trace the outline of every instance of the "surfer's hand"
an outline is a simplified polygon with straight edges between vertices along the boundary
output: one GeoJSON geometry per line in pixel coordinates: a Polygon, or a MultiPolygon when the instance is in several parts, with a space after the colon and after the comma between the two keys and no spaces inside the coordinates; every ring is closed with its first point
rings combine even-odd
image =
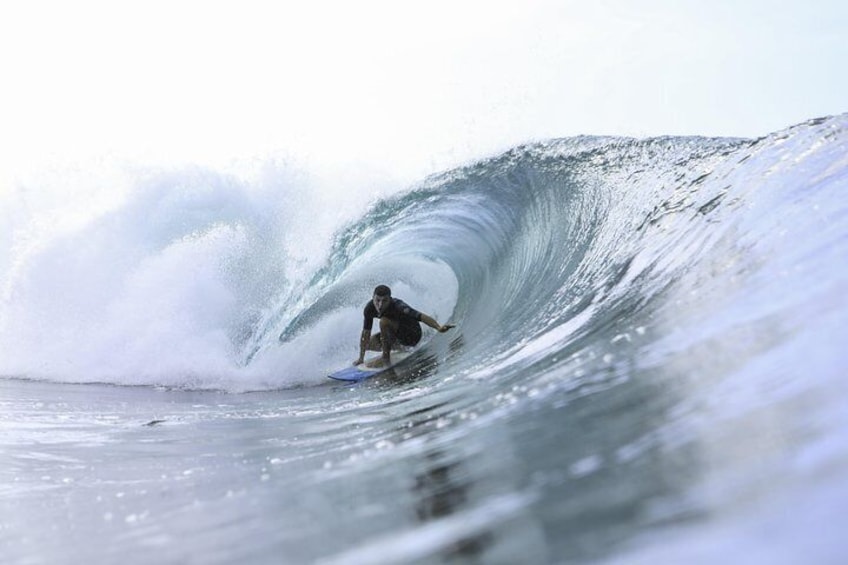
{"type": "Polygon", "coordinates": [[[447,332],[449,330],[455,327],[455,325],[451,324],[446,324],[439,327],[438,330],[441,333],[447,332]]]}

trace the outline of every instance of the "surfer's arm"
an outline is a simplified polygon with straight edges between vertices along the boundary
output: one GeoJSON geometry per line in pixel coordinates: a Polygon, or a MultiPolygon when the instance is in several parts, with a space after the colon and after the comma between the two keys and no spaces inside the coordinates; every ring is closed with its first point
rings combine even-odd
{"type": "Polygon", "coordinates": [[[370,340],[371,334],[371,330],[367,329],[363,329],[361,334],[360,343],[360,353],[359,357],[354,364],[358,365],[364,362],[365,351],[367,350],[368,344],[370,340]]]}
{"type": "Polygon", "coordinates": [[[443,333],[456,326],[451,324],[447,324],[443,325],[439,324],[435,319],[428,315],[422,313],[421,316],[420,321],[432,328],[442,333],[443,333]]]}

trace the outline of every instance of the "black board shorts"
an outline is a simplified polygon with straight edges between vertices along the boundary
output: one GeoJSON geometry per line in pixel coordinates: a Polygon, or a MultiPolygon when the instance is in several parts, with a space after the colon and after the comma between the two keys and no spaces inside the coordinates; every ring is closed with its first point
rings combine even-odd
{"type": "Polygon", "coordinates": [[[402,344],[406,346],[415,346],[420,340],[422,336],[422,331],[419,323],[415,323],[413,324],[400,324],[397,333],[397,340],[402,344]]]}

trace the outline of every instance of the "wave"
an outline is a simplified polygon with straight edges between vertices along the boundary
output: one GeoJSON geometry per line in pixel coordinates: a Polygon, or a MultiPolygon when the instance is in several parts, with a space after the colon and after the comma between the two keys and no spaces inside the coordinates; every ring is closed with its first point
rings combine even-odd
{"type": "MultiPolygon", "coordinates": [[[[459,326],[456,333],[432,338],[421,355],[438,358],[439,370],[470,379],[497,377],[501,382],[545,384],[580,379],[590,362],[626,376],[634,351],[656,364],[684,362],[674,352],[724,352],[738,360],[785,358],[788,337],[818,327],[845,327],[845,207],[840,194],[846,183],[846,115],[806,122],[762,139],[577,137],[521,146],[495,157],[429,178],[410,191],[378,202],[369,209],[331,210],[341,194],[312,193],[285,177],[256,184],[207,170],[174,171],[133,178],[126,197],[78,223],[29,223],[5,237],[0,374],[37,379],[246,390],[322,383],[325,372],[355,357],[362,307],[376,283],[388,284],[411,305],[459,326]],[[443,358],[447,346],[462,353],[443,358]]],[[[825,367],[845,365],[832,336],[817,347],[825,367]]],[[[703,361],[697,354],[685,362],[694,366],[703,361]]]]}
{"type": "MultiPolygon", "coordinates": [[[[309,284],[315,298],[283,312],[297,314],[273,320],[283,342],[308,330],[311,324],[347,304],[349,318],[357,319],[349,297],[366,298],[373,283],[387,282],[411,288],[417,302],[423,290],[441,286],[429,279],[424,263],[397,274],[390,271],[404,257],[444,265],[455,278],[457,293],[452,309],[440,304],[462,328],[464,360],[454,363],[453,372],[481,366],[480,374],[503,373],[510,367],[524,374],[533,362],[544,366],[528,371],[539,377],[567,356],[596,349],[598,357],[609,359],[620,340],[663,341],[670,327],[682,334],[702,335],[709,330],[715,346],[742,321],[769,319],[784,311],[776,304],[811,299],[809,295],[778,286],[786,276],[775,272],[789,249],[794,255],[836,253],[842,247],[815,235],[816,216],[798,198],[812,191],[823,200],[816,209],[840,210],[837,193],[845,178],[844,117],[812,121],[758,140],[689,138],[634,139],[582,137],[519,147],[495,158],[432,178],[416,190],[383,203],[340,235],[328,262],[309,284]],[[798,235],[784,246],[787,230],[798,235]],[[779,303],[761,298],[781,295],[779,303]],[[380,276],[363,274],[366,267],[380,276]]],[[[819,259],[815,266],[822,271],[802,274],[815,280],[841,281],[845,275],[832,263],[819,259]]]]}

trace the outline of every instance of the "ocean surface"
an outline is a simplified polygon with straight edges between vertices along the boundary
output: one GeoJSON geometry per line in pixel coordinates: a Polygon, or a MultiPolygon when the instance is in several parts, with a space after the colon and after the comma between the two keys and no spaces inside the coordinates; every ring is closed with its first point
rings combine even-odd
{"type": "Polygon", "coordinates": [[[0,562],[13,564],[110,563],[374,563],[844,563],[848,483],[848,114],[805,122],[759,139],[579,137],[529,144],[379,195],[367,188],[304,188],[308,181],[265,162],[239,172],[201,167],[115,167],[30,177],[3,188],[0,216],[0,562]],[[357,357],[362,306],[381,282],[414,307],[456,328],[442,335],[425,328],[424,344],[394,370],[354,386],[325,378],[357,357]]]}

